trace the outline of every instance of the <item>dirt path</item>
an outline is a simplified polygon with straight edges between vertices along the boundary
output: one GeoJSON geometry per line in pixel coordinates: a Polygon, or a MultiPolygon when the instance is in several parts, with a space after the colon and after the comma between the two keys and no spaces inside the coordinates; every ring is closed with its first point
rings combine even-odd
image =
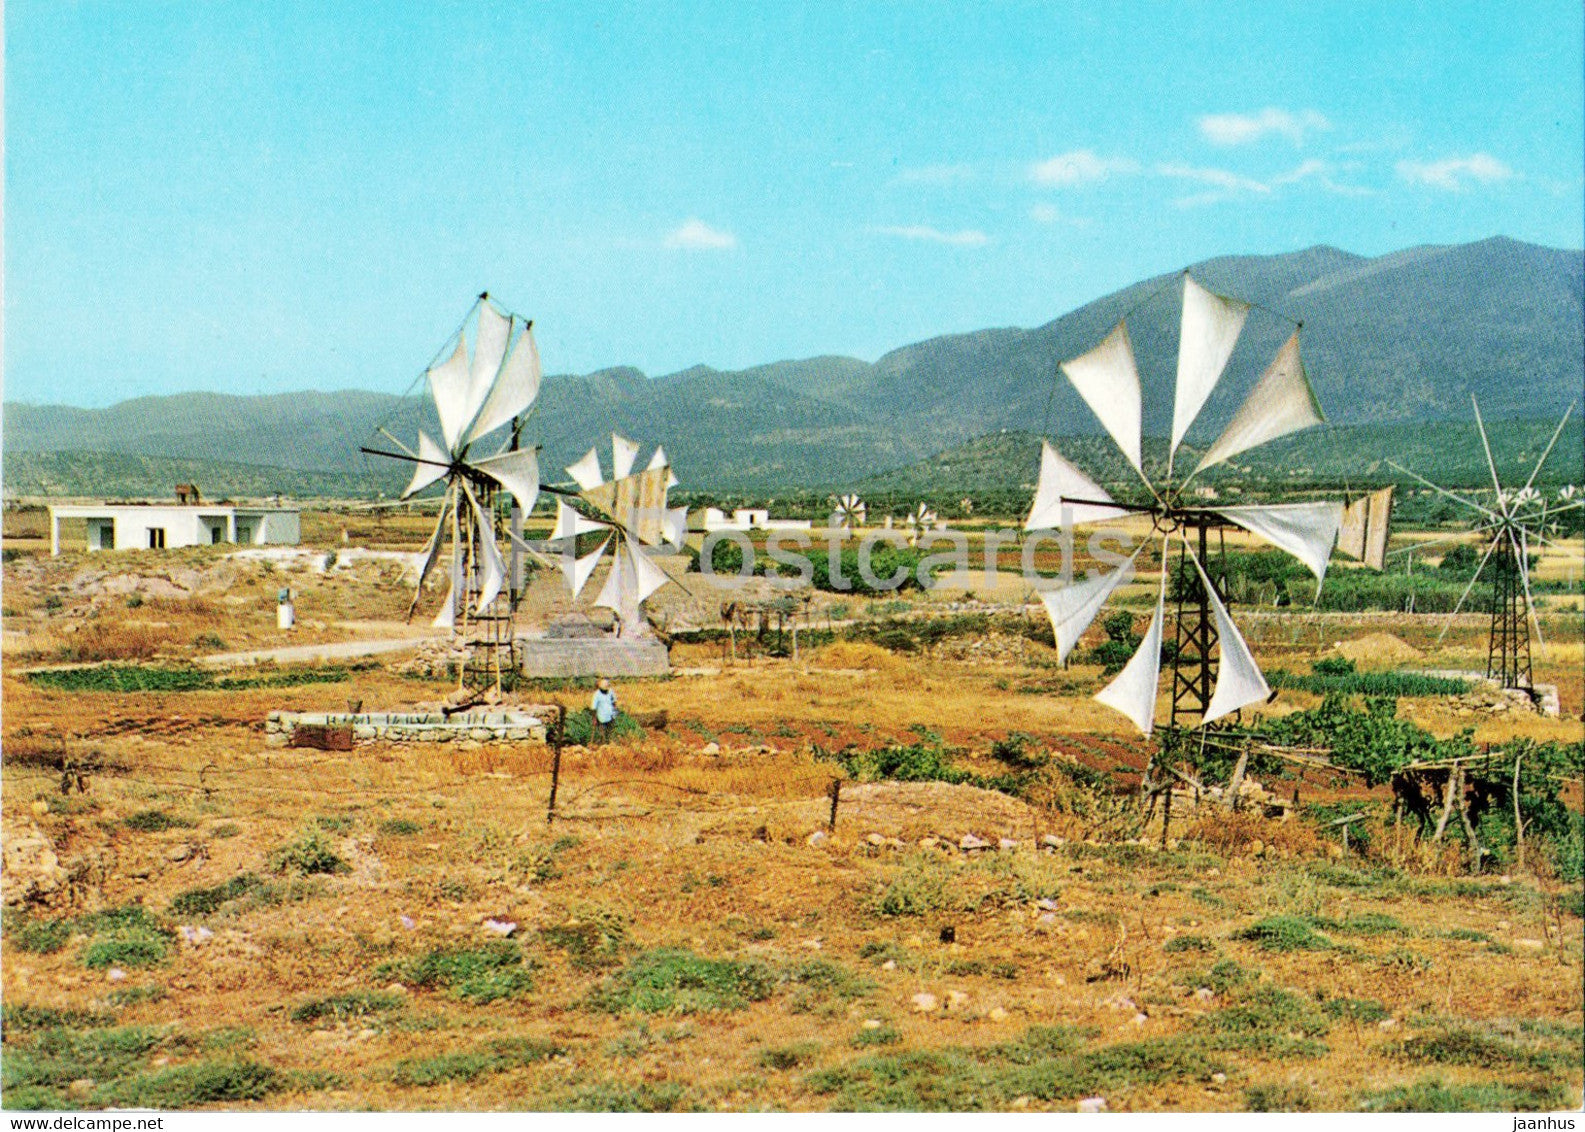
{"type": "Polygon", "coordinates": [[[196,663],[208,666],[223,667],[253,665],[272,661],[283,664],[299,663],[320,660],[338,660],[378,655],[419,647],[429,637],[408,637],[336,642],[214,654],[196,658],[196,663]]]}

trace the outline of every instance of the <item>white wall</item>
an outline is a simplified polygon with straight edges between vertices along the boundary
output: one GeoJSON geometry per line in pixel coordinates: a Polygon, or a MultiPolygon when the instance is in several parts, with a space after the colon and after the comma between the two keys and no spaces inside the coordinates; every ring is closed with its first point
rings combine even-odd
{"type": "Polygon", "coordinates": [[[301,541],[299,512],[284,510],[263,510],[239,511],[229,507],[200,506],[194,507],[147,505],[99,506],[67,505],[52,508],[52,552],[58,552],[58,522],[65,518],[82,518],[87,526],[87,550],[112,549],[120,550],[148,550],[150,528],[164,528],[164,549],[214,545],[213,531],[220,530],[222,544],[231,543],[238,523],[251,524],[251,538],[245,540],[255,545],[294,545],[301,541]]]}

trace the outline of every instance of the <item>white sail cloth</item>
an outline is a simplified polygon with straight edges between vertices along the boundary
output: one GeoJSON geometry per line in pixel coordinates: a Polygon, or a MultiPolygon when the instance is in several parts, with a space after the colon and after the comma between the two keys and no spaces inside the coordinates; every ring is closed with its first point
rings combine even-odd
{"type": "Polygon", "coordinates": [[[1112,497],[1098,484],[1059,454],[1049,441],[1043,440],[1040,473],[1034,502],[1024,526],[1025,531],[1055,529],[1075,524],[1102,521],[1128,514],[1125,509],[1112,506],[1112,497]]]}
{"type": "Polygon", "coordinates": [[[1196,467],[1196,472],[1225,461],[1245,451],[1294,432],[1323,423],[1324,418],[1304,370],[1299,347],[1299,332],[1295,330],[1268,367],[1236,414],[1196,467]]]}
{"type": "Polygon", "coordinates": [[[1270,695],[1270,689],[1254,660],[1245,641],[1221,601],[1197,557],[1189,553],[1211,606],[1218,639],[1219,658],[1215,688],[1202,720],[1206,725],[1254,703],[1264,702],[1270,695]]]}
{"type": "Polygon", "coordinates": [[[1163,543],[1163,573],[1157,601],[1149,626],[1139,647],[1118,675],[1093,698],[1125,715],[1147,738],[1152,732],[1158,691],[1167,575],[1165,567],[1166,551],[1163,543]]]}
{"type": "Polygon", "coordinates": [[[1141,454],[1142,405],[1140,379],[1125,320],[1120,321],[1110,334],[1088,353],[1061,364],[1061,368],[1127,459],[1143,478],[1141,454]]]}
{"type": "Polygon", "coordinates": [[[1052,625],[1057,645],[1059,663],[1065,663],[1072,650],[1098,615],[1105,602],[1120,584],[1132,577],[1134,564],[1140,552],[1136,551],[1123,567],[1106,574],[1052,590],[1038,592],[1052,625]]]}
{"type": "Polygon", "coordinates": [[[1250,304],[1218,295],[1204,288],[1185,272],[1172,434],[1170,448],[1175,452],[1218,382],[1236,345],[1250,309],[1250,304]]]}
{"type": "Polygon", "coordinates": [[[1292,555],[1309,568],[1319,581],[1323,581],[1330,555],[1344,517],[1344,505],[1339,501],[1312,501],[1288,504],[1262,504],[1219,507],[1216,512],[1292,555]]]}

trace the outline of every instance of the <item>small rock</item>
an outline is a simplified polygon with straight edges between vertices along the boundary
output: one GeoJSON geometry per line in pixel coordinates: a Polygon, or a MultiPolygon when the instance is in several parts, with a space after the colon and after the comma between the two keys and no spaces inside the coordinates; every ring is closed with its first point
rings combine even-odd
{"type": "Polygon", "coordinates": [[[819,847],[825,845],[830,839],[828,834],[822,830],[818,830],[811,833],[806,839],[806,844],[810,847],[819,847]]]}
{"type": "Polygon", "coordinates": [[[1227,1080],[1227,1075],[1223,1072],[1218,1071],[1211,1075],[1211,1080],[1217,1084],[1225,1084],[1227,1080]]]}
{"type": "Polygon", "coordinates": [[[998,848],[1003,851],[1008,851],[1015,850],[1019,844],[1016,840],[1007,838],[1001,838],[998,842],[998,848]]]}
{"type": "Polygon", "coordinates": [[[1080,1113],[1099,1113],[1107,1110],[1107,1103],[1103,1097],[1091,1097],[1082,1099],[1077,1103],[1076,1111],[1080,1113]]]}
{"type": "Polygon", "coordinates": [[[880,847],[884,846],[886,840],[884,836],[876,832],[872,832],[867,835],[865,839],[868,844],[875,847],[880,847]]]}
{"type": "Polygon", "coordinates": [[[1021,1094],[1013,1099],[1010,1103],[1011,1108],[1022,1110],[1028,1108],[1032,1100],[1031,1096],[1027,1094],[1021,1094]]]}
{"type": "Polygon", "coordinates": [[[399,922],[404,929],[410,931],[416,929],[416,921],[410,916],[404,914],[399,917],[399,922]]]}
{"type": "Polygon", "coordinates": [[[1041,837],[1040,842],[1043,847],[1050,848],[1059,848],[1066,843],[1064,839],[1052,834],[1046,834],[1041,837]]]}
{"type": "Polygon", "coordinates": [[[201,926],[181,925],[178,930],[186,942],[194,946],[199,946],[212,937],[214,933],[208,928],[201,926]]]}
{"type": "Polygon", "coordinates": [[[401,995],[405,995],[407,992],[405,985],[399,982],[393,982],[386,985],[384,990],[390,993],[401,995]]]}
{"type": "Polygon", "coordinates": [[[1496,925],[1496,930],[1501,931],[1508,931],[1511,927],[1510,922],[1505,920],[1499,920],[1496,925]]]}
{"type": "Polygon", "coordinates": [[[988,848],[990,843],[982,839],[971,833],[967,833],[962,836],[959,841],[959,849],[966,851],[971,851],[984,849],[988,848]]]}
{"type": "Polygon", "coordinates": [[[700,753],[706,755],[716,755],[720,754],[721,749],[719,744],[713,741],[708,743],[701,749],[700,753]]]}
{"type": "Polygon", "coordinates": [[[922,1013],[934,1012],[939,1004],[936,996],[927,992],[921,992],[914,995],[910,1000],[914,1011],[922,1013]]]}
{"type": "Polygon", "coordinates": [[[107,973],[106,977],[108,981],[115,982],[123,981],[127,978],[127,974],[123,969],[116,967],[112,967],[107,973]]]}
{"type": "Polygon", "coordinates": [[[518,926],[516,922],[503,919],[489,918],[483,921],[483,928],[503,937],[511,937],[516,931],[518,926]]]}
{"type": "Polygon", "coordinates": [[[948,992],[947,999],[947,1009],[954,1010],[960,1009],[966,1005],[969,1000],[969,995],[961,991],[954,990],[948,992]]]}
{"type": "Polygon", "coordinates": [[[987,1014],[988,1019],[993,1022],[1000,1022],[1004,1021],[1010,1016],[1008,1011],[1001,1007],[997,1006],[992,1008],[987,1014]]]}
{"type": "Polygon", "coordinates": [[[865,1019],[862,1024],[862,1029],[870,1031],[881,1029],[884,1025],[880,1020],[871,1018],[872,1019],[865,1019]]]}
{"type": "Polygon", "coordinates": [[[881,965],[881,969],[887,971],[892,971],[897,969],[897,965],[896,961],[892,959],[888,959],[881,965]]]}
{"type": "Polygon", "coordinates": [[[1194,991],[1194,995],[1196,999],[1202,1002],[1209,1002],[1213,1000],[1215,996],[1213,991],[1210,988],[1201,986],[1194,991]]]}
{"type": "Polygon", "coordinates": [[[1132,1023],[1136,1026],[1141,1026],[1148,1022],[1149,1018],[1147,1014],[1142,1013],[1136,1013],[1132,1019],[1132,1023]]]}
{"type": "Polygon", "coordinates": [[[941,843],[939,838],[928,836],[919,840],[917,844],[920,849],[929,850],[937,848],[941,843]]]}
{"type": "Polygon", "coordinates": [[[1054,925],[1058,919],[1057,915],[1053,912],[1045,912],[1038,919],[1039,923],[1045,925],[1054,925]]]}
{"type": "Polygon", "coordinates": [[[1378,1029],[1384,1031],[1389,1031],[1397,1028],[1398,1024],[1397,1020],[1389,1017],[1378,1022],[1378,1029]]]}
{"type": "Polygon", "coordinates": [[[1037,902],[1037,907],[1048,912],[1054,912],[1059,910],[1060,906],[1057,901],[1050,898],[1040,898],[1037,902]]]}

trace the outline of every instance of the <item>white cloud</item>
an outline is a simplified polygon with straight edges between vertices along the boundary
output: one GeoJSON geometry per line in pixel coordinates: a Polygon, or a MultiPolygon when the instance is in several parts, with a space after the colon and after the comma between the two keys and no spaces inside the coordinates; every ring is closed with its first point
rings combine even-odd
{"type": "Polygon", "coordinates": [[[1054,224],[1063,219],[1062,214],[1056,206],[1048,203],[1036,203],[1029,211],[1030,218],[1040,224],[1054,224]]]}
{"type": "Polygon", "coordinates": [[[730,232],[714,228],[697,218],[690,218],[679,227],[667,234],[664,241],[666,248],[686,250],[733,250],[739,245],[736,236],[730,232]]]}
{"type": "Polygon", "coordinates": [[[973,166],[966,164],[934,164],[903,169],[898,175],[898,181],[905,183],[943,185],[962,183],[972,179],[974,175],[973,166]]]}
{"type": "Polygon", "coordinates": [[[987,234],[977,229],[966,229],[953,232],[947,232],[928,226],[918,225],[914,226],[884,227],[876,229],[880,233],[914,241],[930,242],[963,247],[977,247],[985,245],[991,241],[987,234]]]}
{"type": "Polygon", "coordinates": [[[1509,180],[1516,176],[1513,170],[1503,162],[1485,153],[1476,153],[1467,157],[1450,158],[1434,162],[1399,161],[1396,167],[1399,176],[1406,181],[1449,191],[1463,191],[1472,182],[1483,184],[1494,184],[1509,180]]]}
{"type": "Polygon", "coordinates": [[[1222,169],[1209,167],[1199,167],[1175,163],[1164,163],[1156,166],[1156,172],[1163,176],[1206,184],[1227,194],[1249,193],[1258,194],[1269,194],[1272,188],[1263,182],[1222,169]]]}
{"type": "Polygon", "coordinates": [[[1039,184],[1056,187],[1064,187],[1100,181],[1114,174],[1138,173],[1138,163],[1128,158],[1102,157],[1085,148],[1058,155],[1033,165],[1030,170],[1030,177],[1039,184]]]}
{"type": "Polygon", "coordinates": [[[1257,141],[1269,135],[1278,135],[1286,138],[1296,145],[1303,144],[1306,132],[1330,130],[1331,124],[1325,116],[1314,110],[1295,112],[1269,106],[1255,115],[1217,114],[1201,116],[1197,121],[1201,134],[1214,144],[1228,146],[1245,144],[1257,141]]]}

